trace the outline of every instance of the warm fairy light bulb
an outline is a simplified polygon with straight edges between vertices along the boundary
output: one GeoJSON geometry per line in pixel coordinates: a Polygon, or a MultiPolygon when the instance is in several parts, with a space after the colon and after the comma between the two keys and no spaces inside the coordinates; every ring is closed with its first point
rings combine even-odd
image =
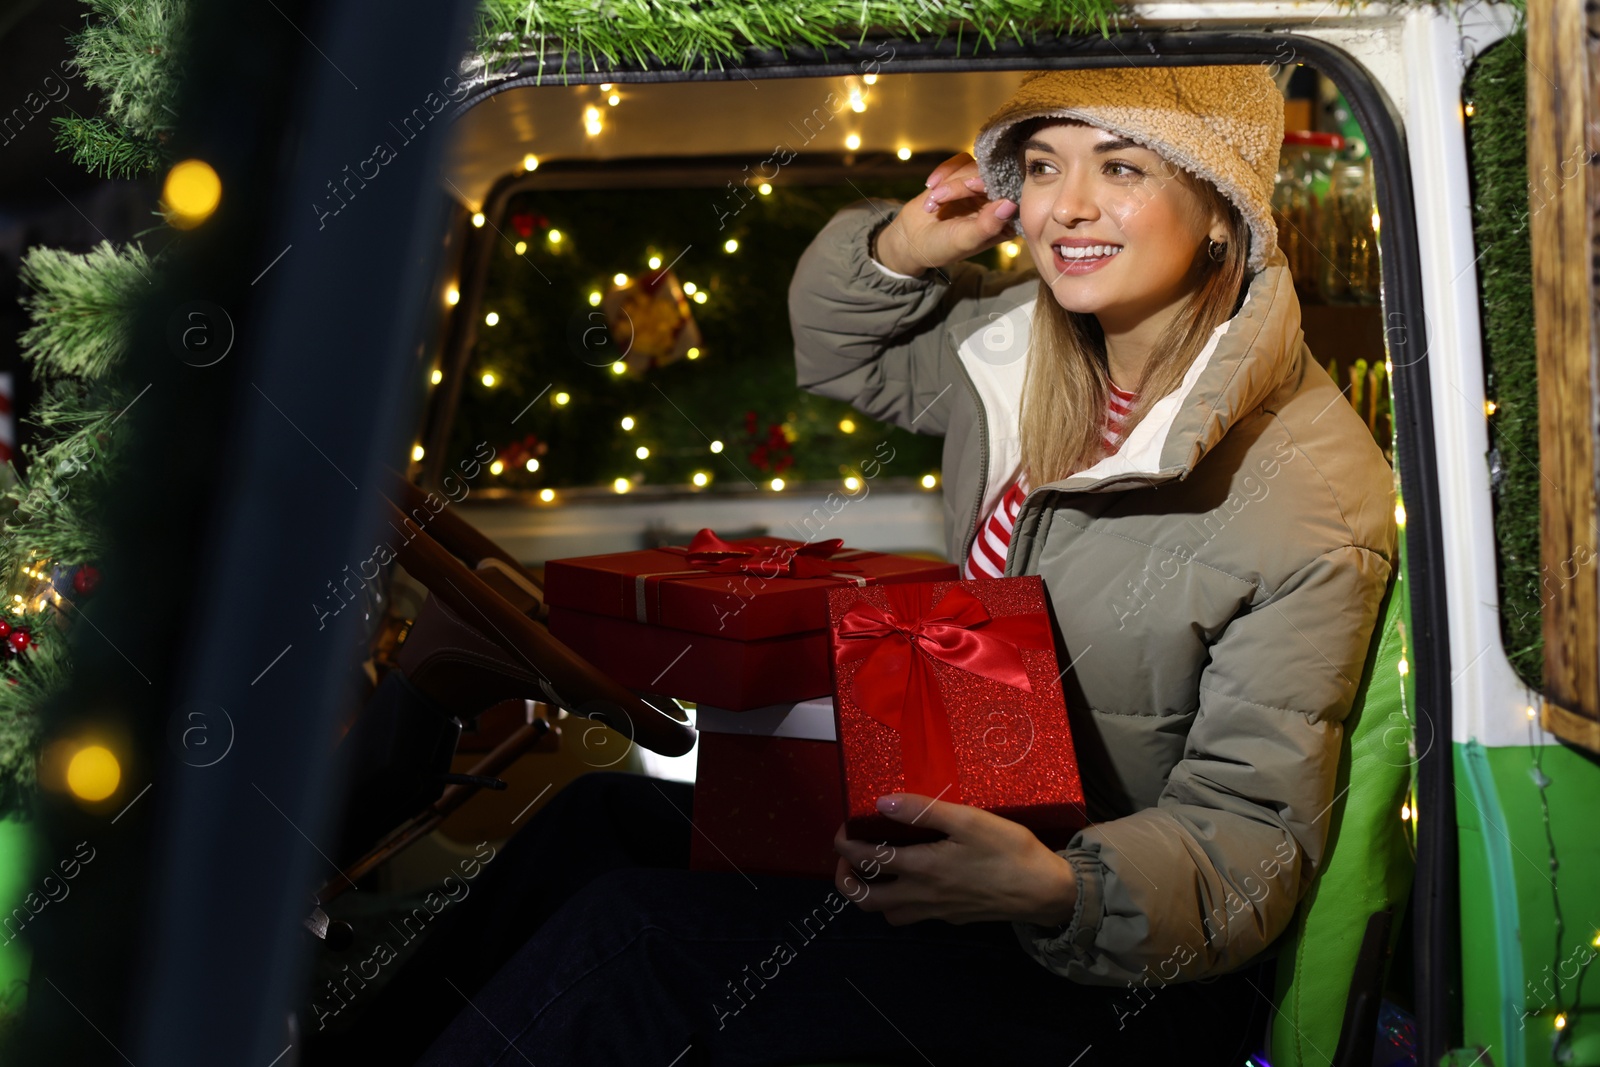
{"type": "Polygon", "coordinates": [[[601,302],[603,298],[601,293],[598,291],[591,291],[588,298],[588,301],[591,306],[598,306],[601,302]]]}
{"type": "Polygon", "coordinates": [[[1397,503],[1395,509],[1395,520],[1398,526],[1402,528],[1405,526],[1406,518],[1405,510],[1402,504],[1397,503]]]}
{"type": "Polygon", "coordinates": [[[932,474],[926,474],[921,478],[921,483],[924,488],[931,489],[935,487],[937,483],[937,477],[932,474]]]}
{"type": "Polygon", "coordinates": [[[857,425],[853,419],[847,417],[840,420],[838,424],[838,428],[842,433],[851,434],[856,431],[857,425]]]}
{"type": "Polygon", "coordinates": [[[1397,671],[1402,676],[1408,675],[1409,671],[1409,665],[1407,659],[1402,656],[1397,663],[1397,671]]]}
{"type": "Polygon", "coordinates": [[[1411,816],[1411,811],[1408,804],[1403,803],[1401,810],[1401,819],[1404,821],[1409,821],[1411,816]]]}
{"type": "Polygon", "coordinates": [[[849,476],[844,479],[843,485],[846,489],[852,492],[859,490],[861,483],[860,479],[855,476],[849,476]]]}
{"type": "Polygon", "coordinates": [[[897,150],[897,157],[903,161],[908,161],[912,155],[912,150],[908,147],[902,147],[897,150]]]}
{"type": "Polygon", "coordinates": [[[614,375],[621,375],[625,373],[627,368],[625,363],[621,361],[616,361],[611,366],[611,370],[614,375]]]}
{"type": "Polygon", "coordinates": [[[723,245],[725,252],[731,254],[737,251],[739,244],[737,239],[729,238],[723,245]]]}
{"type": "Polygon", "coordinates": [[[495,375],[491,372],[485,372],[481,379],[484,386],[493,388],[497,380],[495,375]]]}
{"type": "Polygon", "coordinates": [[[1467,101],[1464,106],[1464,112],[1467,117],[1472,117],[1475,112],[1475,107],[1473,101],[1467,101]]]}
{"type": "Polygon", "coordinates": [[[690,360],[695,360],[701,355],[701,351],[698,347],[692,346],[686,351],[686,358],[690,360]]]}
{"type": "Polygon", "coordinates": [[[621,428],[625,431],[631,431],[636,425],[635,419],[631,416],[624,416],[620,421],[621,428]]]}
{"type": "Polygon", "coordinates": [[[104,800],[116,791],[121,775],[120,765],[114,754],[102,745],[89,745],[75,752],[69,763],[66,772],[67,786],[78,799],[90,801],[104,800]]]}
{"type": "Polygon", "coordinates": [[[1554,1020],[1554,1025],[1557,1030],[1561,1030],[1564,1029],[1567,1023],[1567,1018],[1565,1013],[1559,1013],[1554,1020]]]}
{"type": "Polygon", "coordinates": [[[563,235],[559,229],[552,228],[548,231],[547,239],[552,245],[559,244],[563,239],[563,235]]]}
{"type": "Polygon", "coordinates": [[[770,485],[774,491],[782,491],[785,487],[785,483],[784,479],[775,477],[771,480],[770,485]]]}
{"type": "Polygon", "coordinates": [[[538,164],[538,160],[536,156],[530,153],[524,156],[523,163],[525,171],[531,172],[537,169],[538,164]]]}
{"type": "Polygon", "coordinates": [[[613,277],[613,282],[615,286],[620,287],[626,286],[629,280],[627,275],[621,272],[617,272],[613,277]]]}
{"type": "Polygon", "coordinates": [[[692,476],[692,481],[695,486],[699,487],[703,487],[707,485],[710,479],[709,473],[703,471],[696,471],[692,476]]]}
{"type": "Polygon", "coordinates": [[[861,138],[857,133],[852,133],[847,136],[845,143],[847,148],[852,151],[859,149],[861,144],[861,138]]]}
{"type": "Polygon", "coordinates": [[[540,491],[539,498],[543,502],[548,503],[554,500],[555,494],[552,489],[546,488],[540,491]]]}
{"type": "Polygon", "coordinates": [[[472,217],[472,225],[475,227],[481,228],[484,224],[486,220],[484,214],[480,212],[476,212],[472,217]]]}
{"type": "Polygon", "coordinates": [[[460,292],[456,286],[452,286],[447,289],[445,296],[447,304],[453,306],[459,302],[460,296],[460,292]]]}
{"type": "Polygon", "coordinates": [[[489,469],[491,474],[497,476],[501,474],[504,470],[504,462],[496,458],[491,464],[489,469]]]}
{"type": "Polygon", "coordinates": [[[527,244],[523,241],[517,241],[514,247],[514,251],[516,255],[521,256],[525,254],[527,250],[527,244]]]}
{"type": "Polygon", "coordinates": [[[211,216],[219,206],[222,189],[220,178],[210,165],[198,159],[189,159],[178,163],[168,172],[163,187],[163,200],[170,224],[179,229],[191,229],[198,226],[211,216]]]}
{"type": "Polygon", "coordinates": [[[424,458],[425,454],[424,446],[417,444],[413,448],[411,454],[412,460],[418,462],[424,458]]]}
{"type": "Polygon", "coordinates": [[[858,90],[852,89],[849,96],[849,103],[852,110],[857,113],[865,112],[866,108],[865,102],[858,90]]]}
{"type": "Polygon", "coordinates": [[[615,492],[619,494],[626,493],[631,487],[631,483],[627,478],[619,477],[613,481],[613,488],[615,492]]]}
{"type": "Polygon", "coordinates": [[[1492,400],[1485,400],[1484,409],[1486,416],[1492,416],[1495,412],[1497,408],[1496,402],[1492,400]]]}
{"type": "Polygon", "coordinates": [[[562,391],[555,394],[552,401],[558,406],[565,406],[570,402],[571,398],[569,393],[562,391]]]}
{"type": "Polygon", "coordinates": [[[659,269],[663,263],[659,256],[651,256],[648,260],[648,265],[651,270],[659,269]]]}
{"type": "Polygon", "coordinates": [[[721,440],[713,440],[710,444],[709,448],[712,453],[721,453],[725,447],[721,440]]]}
{"type": "Polygon", "coordinates": [[[693,294],[692,298],[695,303],[702,304],[706,303],[707,299],[707,294],[703,289],[693,294]]]}
{"type": "Polygon", "coordinates": [[[763,196],[772,194],[773,186],[769,183],[763,181],[758,187],[758,192],[763,196]]]}
{"type": "Polygon", "coordinates": [[[1371,215],[1371,228],[1376,235],[1380,229],[1380,216],[1378,211],[1374,209],[1371,215]]]}
{"type": "Polygon", "coordinates": [[[1526,706],[1526,716],[1529,720],[1533,720],[1536,715],[1536,710],[1532,705],[1526,706]]]}
{"type": "Polygon", "coordinates": [[[599,85],[600,92],[609,92],[614,88],[614,83],[603,83],[599,85]]]}
{"type": "Polygon", "coordinates": [[[641,445],[635,449],[636,458],[641,460],[649,458],[650,452],[649,447],[641,445]]]}
{"type": "Polygon", "coordinates": [[[862,81],[869,86],[876,83],[878,76],[876,73],[868,73],[863,75],[862,81]]]}
{"type": "Polygon", "coordinates": [[[526,461],[525,467],[530,473],[539,471],[540,465],[538,458],[531,458],[526,461]]]}
{"type": "Polygon", "coordinates": [[[1019,243],[1014,241],[1006,241],[1001,246],[1002,252],[1009,258],[1016,258],[1020,253],[1021,249],[1019,243]]]}
{"type": "Polygon", "coordinates": [[[620,102],[620,95],[613,93],[608,96],[607,101],[608,105],[615,106],[620,102]]]}
{"type": "Polygon", "coordinates": [[[585,109],[584,116],[586,122],[595,122],[599,120],[600,114],[596,107],[590,106],[585,109]]]}
{"type": "Polygon", "coordinates": [[[437,385],[442,382],[443,375],[441,369],[435,368],[430,375],[430,384],[437,385]]]}
{"type": "Polygon", "coordinates": [[[696,285],[693,281],[683,283],[683,289],[685,293],[692,296],[697,289],[696,285]]]}
{"type": "Polygon", "coordinates": [[[485,324],[491,327],[498,324],[499,320],[499,316],[497,312],[490,311],[485,317],[485,324]]]}

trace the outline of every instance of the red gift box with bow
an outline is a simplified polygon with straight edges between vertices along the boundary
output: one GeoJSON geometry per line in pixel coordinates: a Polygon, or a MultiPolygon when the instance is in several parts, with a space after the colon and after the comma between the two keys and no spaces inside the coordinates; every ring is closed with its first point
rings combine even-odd
{"type": "Polygon", "coordinates": [[[1064,848],[1074,833],[1088,823],[1043,582],[1036,576],[831,590],[828,594],[838,727],[849,838],[901,845],[938,840],[942,833],[889,819],[875,809],[878,797],[903,791],[984,809],[1029,827],[1049,848],[1064,848]]]}
{"type": "Polygon", "coordinates": [[[838,538],[810,543],[770,537],[726,541],[705,528],[687,545],[548,561],[544,572],[551,633],[623,685],[732,710],[743,710],[830,695],[831,681],[828,658],[828,589],[955,577],[956,567],[942,562],[846,548],[838,538]]]}

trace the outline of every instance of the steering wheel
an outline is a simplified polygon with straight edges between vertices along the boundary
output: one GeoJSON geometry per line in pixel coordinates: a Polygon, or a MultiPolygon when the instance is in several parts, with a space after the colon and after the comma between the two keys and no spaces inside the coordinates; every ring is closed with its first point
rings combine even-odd
{"type": "MultiPolygon", "coordinates": [[[[697,735],[684,712],[670,701],[636,693],[621,686],[557,639],[529,615],[529,598],[518,594],[539,589],[535,580],[514,558],[446,507],[432,516],[424,530],[385,494],[385,512],[398,529],[416,531],[395,554],[402,564],[442,605],[517,665],[519,674],[530,675],[545,700],[577,716],[598,721],[653,752],[668,756],[685,755],[693,746],[697,735]],[[451,542],[451,547],[476,561],[495,560],[494,571],[474,571],[431,535],[430,528],[451,542]],[[516,604],[494,586],[519,597],[516,604]],[[516,583],[510,586],[503,579],[508,576],[516,583]],[[494,584],[484,578],[494,574],[494,584]]],[[[391,470],[391,490],[405,502],[421,505],[425,498],[418,488],[391,470]]]]}

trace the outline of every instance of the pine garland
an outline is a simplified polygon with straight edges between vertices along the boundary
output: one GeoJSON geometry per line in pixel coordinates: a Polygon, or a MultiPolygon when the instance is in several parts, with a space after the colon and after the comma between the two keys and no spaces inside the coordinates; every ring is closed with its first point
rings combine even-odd
{"type": "Polygon", "coordinates": [[[1003,35],[1022,43],[1039,35],[1094,30],[1106,36],[1121,6],[1114,0],[810,0],[804,4],[754,0],[704,0],[698,3],[660,0],[481,0],[475,47],[487,66],[499,69],[515,66],[523,54],[539,54],[542,75],[544,54],[555,49],[563,52],[563,74],[570,55],[586,65],[650,64],[653,59],[685,70],[697,60],[709,71],[713,60],[737,60],[747,48],[776,50],[786,55],[790,47],[804,45],[824,51],[851,45],[838,31],[857,31],[856,45],[874,28],[916,40],[935,34],[940,40],[956,29],[958,49],[969,32],[992,48],[1003,35]]]}
{"type": "Polygon", "coordinates": [[[27,810],[36,784],[35,766],[41,735],[40,707],[68,684],[71,671],[69,650],[53,600],[50,568],[89,564],[102,558],[107,544],[96,512],[100,492],[118,469],[111,426],[129,403],[109,375],[127,351],[137,303],[145,288],[153,264],[137,245],[118,249],[106,241],[82,256],[42,246],[24,255],[19,275],[26,290],[21,300],[34,322],[20,337],[22,353],[43,389],[28,422],[39,427],[38,442],[20,449],[27,462],[27,476],[6,464],[13,484],[0,495],[0,588],[8,624],[28,629],[32,646],[0,662],[0,815],[27,810]]]}

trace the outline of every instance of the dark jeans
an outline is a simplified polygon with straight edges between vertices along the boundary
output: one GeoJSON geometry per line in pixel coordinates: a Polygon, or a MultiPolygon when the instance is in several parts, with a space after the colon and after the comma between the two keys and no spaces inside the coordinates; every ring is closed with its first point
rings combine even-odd
{"type": "Polygon", "coordinates": [[[1080,1066],[1134,1062],[1238,1065],[1262,1043],[1273,976],[1271,961],[1212,980],[1136,991],[1081,985],[1045,970],[1024,953],[1008,923],[949,924],[935,919],[898,927],[848,901],[829,881],[687,871],[692,786],[630,774],[596,771],[562,789],[489,865],[482,883],[386,991],[379,1010],[402,1014],[401,1029],[417,1036],[455,1015],[418,1065],[538,1064],[781,1065],[852,1061],[893,1064],[1047,1063],[1080,1066]]]}

